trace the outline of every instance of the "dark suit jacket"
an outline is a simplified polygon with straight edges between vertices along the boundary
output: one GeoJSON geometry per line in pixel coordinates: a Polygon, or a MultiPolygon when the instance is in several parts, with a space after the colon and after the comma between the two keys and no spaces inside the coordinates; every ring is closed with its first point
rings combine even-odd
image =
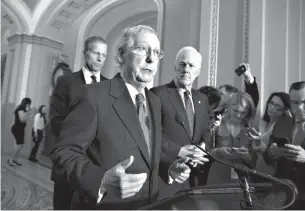
{"type": "MultiPolygon", "coordinates": [[[[277,164],[275,176],[281,178],[288,179],[294,182],[299,190],[300,194],[304,195],[303,196],[303,201],[305,198],[305,185],[304,181],[305,175],[305,163],[300,163],[292,161],[290,161],[283,157],[278,158],[278,160],[273,160],[268,153],[270,145],[275,142],[275,140],[271,138],[269,142],[269,145],[267,149],[263,155],[266,163],[271,165],[276,163],[277,164]]],[[[292,140],[293,135],[293,131],[295,122],[294,118],[283,116],[276,123],[273,129],[271,136],[275,137],[286,137],[290,139],[288,140],[292,140]]],[[[301,145],[305,150],[305,139],[304,139],[301,145]]]]}
{"type": "Polygon", "coordinates": [[[256,82],[256,78],[254,76],[254,82],[251,84],[247,84],[249,83],[245,82],[245,90],[252,98],[255,106],[256,108],[259,102],[259,94],[258,87],[256,82]]]}
{"type": "Polygon", "coordinates": [[[161,140],[162,136],[161,121],[161,106],[159,98],[155,96],[152,92],[146,90],[147,101],[150,105],[152,121],[153,122],[152,159],[149,160],[148,152],[144,136],[138,118],[135,107],[125,84],[120,75],[116,75],[113,79],[86,86],[84,97],[72,103],[73,108],[71,112],[62,124],[62,129],[58,141],[51,155],[54,164],[63,170],[64,174],[74,190],[76,191],[72,202],[72,209],[135,209],[156,200],[158,189],[158,184],[159,162],[161,159],[160,166],[168,177],[168,168],[172,161],[161,153],[161,140]],[[118,163],[123,161],[133,155],[134,157],[134,163],[127,169],[127,173],[147,173],[148,177],[141,190],[135,196],[126,199],[122,199],[109,192],[105,195],[100,205],[96,208],[96,202],[101,181],[106,171],[110,169],[118,163]]]}
{"type": "Polygon", "coordinates": [[[160,97],[162,105],[162,129],[165,136],[168,137],[166,141],[163,141],[162,148],[171,158],[176,159],[180,150],[181,146],[187,145],[191,144],[188,138],[187,133],[191,137],[194,142],[198,144],[205,141],[209,138],[209,129],[208,102],[207,97],[198,91],[192,88],[192,95],[195,112],[194,132],[193,137],[190,133],[189,125],[186,112],[184,107],[183,102],[180,96],[174,81],[170,82],[170,83],[157,87],[152,88],[151,91],[160,97]],[[177,122],[176,117],[176,113],[180,113],[184,115],[187,134],[181,125],[177,122]]]}
{"type": "MultiPolygon", "coordinates": [[[[164,138],[162,144],[162,148],[165,153],[166,154],[173,159],[176,159],[180,150],[182,146],[191,144],[189,140],[187,135],[189,135],[195,143],[208,142],[210,135],[208,127],[209,123],[208,108],[208,101],[205,95],[194,89],[192,89],[192,96],[195,112],[194,132],[193,137],[190,133],[190,130],[186,112],[184,107],[183,102],[180,96],[174,81],[169,83],[158,87],[153,88],[150,90],[160,97],[162,106],[162,129],[164,138]],[[177,122],[176,117],[176,113],[180,113],[184,116],[186,129],[187,133],[186,133],[181,125],[177,122]]],[[[191,183],[193,185],[195,177],[194,177],[197,173],[196,169],[192,169],[190,180],[182,184],[174,184],[169,187],[164,184],[161,186],[167,194],[164,196],[170,196],[176,193],[177,191],[189,188],[191,183]]]]}
{"type": "MultiPolygon", "coordinates": [[[[86,84],[85,81],[82,70],[75,72],[70,75],[66,75],[58,78],[58,80],[55,86],[51,97],[50,104],[50,114],[51,130],[53,134],[57,137],[58,137],[62,122],[68,114],[69,112],[69,106],[71,99],[75,98],[75,95],[79,93],[78,92],[79,87],[86,84]]],[[[108,79],[101,75],[100,81],[107,80],[108,79]]]]}
{"type": "MultiPolygon", "coordinates": [[[[80,86],[86,85],[82,70],[73,73],[69,75],[66,75],[59,77],[52,93],[50,101],[50,122],[52,134],[56,137],[48,140],[53,142],[58,138],[62,123],[69,113],[69,111],[71,100],[76,98],[76,96],[80,95],[80,86]]],[[[59,170],[54,167],[52,169],[51,179],[54,181],[65,181],[59,170]]],[[[101,75],[100,80],[101,81],[108,79],[101,75]]],[[[48,144],[52,149],[55,143],[48,143],[48,144]]]]}

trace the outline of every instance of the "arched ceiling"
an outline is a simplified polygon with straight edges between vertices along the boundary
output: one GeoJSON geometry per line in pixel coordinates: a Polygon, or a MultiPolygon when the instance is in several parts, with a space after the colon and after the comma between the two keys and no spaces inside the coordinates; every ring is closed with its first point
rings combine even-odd
{"type": "MultiPolygon", "coordinates": [[[[12,34],[17,32],[22,33],[42,35],[61,42],[65,43],[65,54],[76,56],[76,58],[70,61],[76,65],[80,60],[79,55],[75,55],[82,47],[85,37],[99,31],[94,29],[97,24],[105,29],[105,34],[100,34],[106,37],[119,23],[130,17],[137,17],[138,14],[146,14],[150,16],[154,11],[158,16],[158,20],[162,20],[163,10],[164,12],[163,0],[1,0],[2,16],[1,28],[7,30],[15,29],[12,34]]],[[[159,28],[161,26],[158,22],[157,30],[159,33],[163,30],[159,28]]]]}
{"type": "Polygon", "coordinates": [[[15,24],[14,19],[20,19],[24,26],[17,26],[19,32],[43,34],[47,28],[48,33],[53,31],[54,34],[63,32],[72,25],[74,20],[100,1],[100,0],[35,0],[1,0],[2,16],[2,21],[1,23],[2,27],[6,26],[6,27],[10,24],[15,24]],[[9,13],[8,10],[14,11],[13,13],[9,13]]]}
{"type": "MultiPolygon", "coordinates": [[[[51,34],[59,37],[67,30],[69,30],[74,23],[83,20],[79,17],[84,17],[86,13],[99,10],[98,7],[104,4],[111,4],[114,6],[126,3],[132,3],[134,0],[1,0],[1,9],[2,15],[1,20],[1,26],[5,28],[12,28],[13,24],[17,32],[32,33],[43,35],[51,34]]],[[[144,0],[147,4],[146,10],[151,10],[151,5],[155,5],[161,0],[144,0]]],[[[100,17],[98,13],[97,17],[100,17]]],[[[140,5],[142,9],[144,8],[140,5]]]]}

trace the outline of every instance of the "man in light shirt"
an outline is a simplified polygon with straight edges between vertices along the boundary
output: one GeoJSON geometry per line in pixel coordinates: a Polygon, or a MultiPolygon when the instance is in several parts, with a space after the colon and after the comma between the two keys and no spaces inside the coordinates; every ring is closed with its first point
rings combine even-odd
{"type": "MultiPolygon", "coordinates": [[[[56,84],[51,97],[50,108],[50,118],[51,128],[52,132],[57,139],[61,130],[63,120],[68,116],[71,100],[72,99],[79,95],[79,90],[82,85],[96,83],[107,79],[101,75],[101,71],[105,61],[107,54],[107,45],[105,41],[102,37],[97,36],[93,36],[88,38],[85,42],[84,47],[84,58],[85,62],[84,66],[80,70],[69,75],[61,76],[58,80],[56,84]]],[[[61,174],[59,168],[57,171],[53,166],[51,178],[55,183],[54,188],[53,203],[54,209],[65,210],[70,208],[70,203],[72,196],[72,190],[63,175],[61,174]]]]}
{"type": "Polygon", "coordinates": [[[158,192],[158,180],[159,174],[165,181],[183,183],[189,176],[190,170],[186,164],[187,159],[179,159],[174,161],[165,155],[161,149],[162,136],[160,99],[146,88],[156,74],[159,61],[164,55],[160,47],[160,42],[155,31],[149,26],[139,25],[125,29],[120,39],[117,49],[117,59],[121,72],[111,79],[100,83],[84,87],[85,97],[74,101],[72,110],[62,125],[62,131],[51,155],[54,165],[61,167],[63,173],[75,191],[72,203],[71,209],[138,209],[157,200],[158,192]]]}
{"type": "Polygon", "coordinates": [[[32,134],[34,145],[31,151],[31,153],[29,159],[30,161],[34,162],[38,162],[37,158],[36,157],[39,147],[40,143],[43,141],[44,135],[44,129],[46,125],[46,107],[45,105],[41,105],[38,110],[38,112],[34,117],[34,121],[32,130],[32,134]]]}

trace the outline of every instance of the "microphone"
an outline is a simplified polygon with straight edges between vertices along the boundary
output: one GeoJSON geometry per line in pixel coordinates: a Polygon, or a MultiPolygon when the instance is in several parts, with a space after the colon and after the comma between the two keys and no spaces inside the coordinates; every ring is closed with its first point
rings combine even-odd
{"type": "Polygon", "coordinates": [[[298,192],[296,186],[289,180],[282,180],[277,178],[270,175],[266,175],[255,170],[249,169],[249,168],[245,166],[240,164],[236,165],[225,162],[218,159],[212,155],[206,150],[201,147],[192,140],[187,132],[185,125],[185,118],[182,112],[177,112],[175,116],[176,121],[182,126],[191,144],[195,146],[206,154],[210,160],[215,161],[222,164],[230,167],[234,169],[238,174],[240,181],[240,185],[244,193],[245,201],[248,208],[252,207],[253,205],[251,197],[249,190],[249,185],[246,179],[249,173],[263,178],[276,183],[279,184],[289,187],[293,194],[291,202],[287,205],[284,207],[287,208],[293,204],[296,198],[297,192],[298,192]]]}

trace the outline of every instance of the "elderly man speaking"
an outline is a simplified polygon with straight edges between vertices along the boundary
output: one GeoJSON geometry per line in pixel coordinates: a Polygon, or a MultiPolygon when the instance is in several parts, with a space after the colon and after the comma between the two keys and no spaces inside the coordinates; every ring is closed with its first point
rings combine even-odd
{"type": "Polygon", "coordinates": [[[145,88],[152,81],[157,69],[159,61],[164,55],[160,47],[160,42],[154,30],[147,26],[140,25],[125,29],[121,37],[117,50],[117,61],[121,70],[113,79],[90,85],[84,88],[85,94],[75,100],[71,107],[71,112],[63,123],[58,142],[51,154],[54,165],[62,169],[71,185],[75,190],[71,208],[76,209],[136,209],[156,201],[158,194],[158,175],[162,176],[169,183],[174,182],[183,183],[189,177],[190,171],[186,164],[187,158],[178,159],[174,161],[162,153],[161,146],[162,138],[161,115],[161,104],[159,98],[145,88]]]}

